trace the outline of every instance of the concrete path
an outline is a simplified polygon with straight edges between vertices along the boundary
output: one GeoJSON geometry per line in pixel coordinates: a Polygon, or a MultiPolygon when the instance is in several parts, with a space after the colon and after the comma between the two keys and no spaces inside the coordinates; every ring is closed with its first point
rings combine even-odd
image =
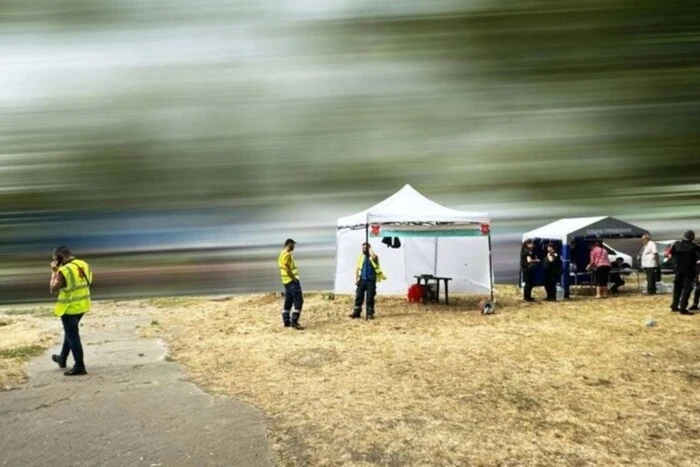
{"type": "Polygon", "coordinates": [[[81,327],[89,376],[66,378],[49,357],[58,350],[53,348],[45,355],[32,361],[29,370],[30,380],[23,389],[0,393],[0,465],[17,466],[240,466],[251,467],[272,465],[266,437],[265,415],[249,405],[223,397],[210,396],[188,382],[178,364],[165,361],[166,349],[159,340],[138,338],[134,328],[144,320],[133,317],[93,321],[88,314],[81,327]]]}

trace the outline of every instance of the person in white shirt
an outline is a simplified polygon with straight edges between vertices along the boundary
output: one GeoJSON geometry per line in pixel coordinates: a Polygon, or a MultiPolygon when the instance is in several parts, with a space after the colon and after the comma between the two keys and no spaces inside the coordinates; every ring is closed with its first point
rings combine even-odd
{"type": "Polygon", "coordinates": [[[643,246],[641,254],[641,268],[645,271],[647,284],[647,293],[650,295],[656,295],[656,287],[657,271],[659,263],[658,260],[658,252],[656,244],[651,240],[651,236],[647,233],[642,236],[641,241],[643,246]]]}

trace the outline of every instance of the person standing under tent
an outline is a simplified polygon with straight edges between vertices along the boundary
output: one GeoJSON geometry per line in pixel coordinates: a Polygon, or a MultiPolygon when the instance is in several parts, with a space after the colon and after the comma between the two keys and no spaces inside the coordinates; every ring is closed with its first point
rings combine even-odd
{"type": "Polygon", "coordinates": [[[284,302],[282,316],[284,327],[290,327],[299,330],[303,329],[299,322],[303,304],[303,294],[299,279],[299,275],[295,260],[292,253],[294,251],[296,242],[291,239],[287,239],[284,244],[284,247],[278,258],[278,264],[284,289],[284,302]]]}
{"type": "Polygon", "coordinates": [[[356,279],[356,295],[353,312],[348,317],[355,319],[360,318],[364,301],[366,295],[366,315],[367,319],[374,319],[375,309],[376,283],[387,279],[380,267],[378,255],[374,252],[369,243],[363,243],[360,255],[357,262],[355,275],[356,279]]]}
{"type": "Polygon", "coordinates": [[[545,272],[544,286],[546,291],[546,301],[556,301],[556,285],[560,278],[562,271],[562,263],[560,258],[553,243],[549,243],[547,246],[547,253],[544,259],[543,264],[545,272]]]}
{"type": "Polygon", "coordinates": [[[593,272],[595,277],[596,293],[596,298],[599,299],[604,298],[608,296],[608,287],[611,265],[608,254],[603,245],[602,239],[596,239],[593,247],[590,253],[590,259],[588,269],[593,272]]]}
{"type": "Polygon", "coordinates": [[[524,297],[523,297],[526,302],[533,302],[532,294],[532,290],[534,286],[534,279],[535,271],[540,261],[533,252],[534,243],[531,239],[527,239],[523,243],[521,250],[520,263],[522,278],[524,285],[523,291],[524,297]]]}
{"type": "Polygon", "coordinates": [[[610,273],[610,282],[612,285],[610,288],[610,292],[615,295],[619,290],[619,288],[625,286],[626,282],[622,277],[623,267],[622,267],[624,260],[623,258],[616,258],[612,265],[610,273]]]}
{"type": "Polygon", "coordinates": [[[684,235],[683,239],[672,246],[669,255],[674,258],[675,266],[675,275],[673,289],[673,298],[670,311],[679,312],[684,315],[691,315],[695,314],[687,309],[690,295],[696,280],[698,263],[700,260],[700,247],[694,242],[695,236],[694,232],[689,230],[684,235]]]}
{"type": "Polygon", "coordinates": [[[659,257],[656,244],[651,240],[651,236],[646,232],[641,239],[643,246],[641,253],[641,266],[645,273],[647,285],[647,295],[656,295],[657,270],[659,266],[659,257]]]}

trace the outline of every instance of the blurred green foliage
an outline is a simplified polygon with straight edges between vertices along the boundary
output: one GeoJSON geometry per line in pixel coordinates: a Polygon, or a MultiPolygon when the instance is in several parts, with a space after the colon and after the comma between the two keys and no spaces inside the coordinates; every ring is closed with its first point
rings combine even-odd
{"type": "Polygon", "coordinates": [[[408,181],[429,192],[487,193],[491,199],[565,200],[582,203],[599,202],[693,206],[698,194],[700,134],[700,5],[697,1],[497,0],[477,4],[466,0],[449,14],[395,10],[391,15],[359,12],[352,17],[292,19],[266,11],[255,16],[251,2],[179,2],[158,7],[150,2],[20,2],[0,2],[0,22],[8,33],[2,36],[5,53],[15,52],[7,67],[19,90],[25,77],[38,91],[30,98],[17,97],[9,86],[0,97],[0,207],[4,210],[36,210],[56,207],[57,195],[77,209],[111,209],[219,204],[297,194],[326,195],[380,187],[390,193],[408,181]],[[20,70],[25,46],[33,51],[26,61],[52,59],[40,77],[36,69],[20,70]],[[192,23],[213,31],[184,31],[161,37],[163,28],[186,25],[189,17],[192,23]],[[230,22],[225,30],[215,29],[224,19],[230,22]]]}

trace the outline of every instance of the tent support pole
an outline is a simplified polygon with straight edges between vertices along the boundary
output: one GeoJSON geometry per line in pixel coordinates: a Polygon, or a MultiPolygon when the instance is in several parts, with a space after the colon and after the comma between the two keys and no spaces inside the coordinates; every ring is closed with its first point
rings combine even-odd
{"type": "Polygon", "coordinates": [[[365,243],[369,244],[369,226],[367,222],[365,225],[365,243]]]}
{"type": "Polygon", "coordinates": [[[434,262],[434,276],[437,276],[437,269],[438,251],[438,244],[439,238],[437,237],[435,237],[435,243],[434,262]]]}
{"type": "Polygon", "coordinates": [[[561,257],[562,261],[562,274],[560,279],[562,287],[564,290],[564,296],[566,299],[570,298],[570,275],[571,253],[571,248],[566,237],[562,243],[561,257]]]}
{"type": "Polygon", "coordinates": [[[492,247],[491,234],[489,231],[488,238],[489,265],[490,295],[490,299],[493,304],[494,298],[493,272],[492,253],[492,247]]]}

